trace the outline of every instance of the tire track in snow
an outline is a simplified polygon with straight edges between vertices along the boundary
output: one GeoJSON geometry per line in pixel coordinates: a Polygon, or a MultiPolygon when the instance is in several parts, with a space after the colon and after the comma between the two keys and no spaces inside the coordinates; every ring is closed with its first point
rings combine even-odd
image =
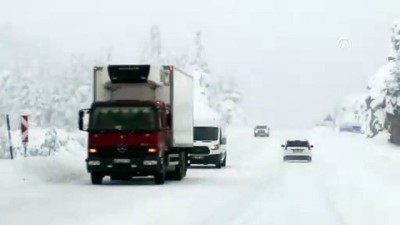
{"type": "Polygon", "coordinates": [[[320,173],[327,165],[322,161],[318,161],[318,154],[313,163],[308,164],[298,163],[280,163],[280,170],[279,177],[275,181],[274,185],[267,187],[263,190],[255,201],[251,202],[251,205],[246,204],[247,210],[236,218],[233,224],[235,225],[250,224],[254,225],[259,224],[270,224],[279,225],[286,224],[290,225],[297,224],[320,224],[347,225],[343,215],[341,214],[333,200],[329,189],[321,178],[320,173]]]}
{"type": "Polygon", "coordinates": [[[243,179],[244,182],[241,189],[233,190],[232,197],[229,201],[224,203],[222,207],[216,207],[215,212],[207,217],[207,218],[199,224],[232,224],[231,221],[235,221],[237,217],[244,213],[248,207],[250,205],[258,200],[262,192],[278,183],[281,176],[279,173],[281,172],[280,163],[276,161],[276,152],[278,144],[277,139],[267,138],[260,139],[251,139],[246,143],[252,143],[247,149],[253,153],[252,158],[244,157],[242,159],[249,163],[246,163],[239,166],[241,171],[237,171],[243,174],[243,176],[247,176],[247,179],[243,179]]]}

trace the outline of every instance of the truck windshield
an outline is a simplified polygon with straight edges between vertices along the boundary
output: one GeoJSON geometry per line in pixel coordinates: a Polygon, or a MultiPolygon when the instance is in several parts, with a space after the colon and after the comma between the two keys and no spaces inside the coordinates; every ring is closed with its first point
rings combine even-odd
{"type": "Polygon", "coordinates": [[[218,128],[216,127],[194,127],[194,140],[201,141],[213,141],[218,140],[218,128]]]}
{"type": "Polygon", "coordinates": [[[157,118],[157,114],[155,109],[149,106],[137,106],[133,107],[98,107],[94,109],[91,116],[91,120],[89,128],[90,130],[101,131],[120,131],[124,132],[147,131],[153,131],[158,129],[159,123],[157,118]]]}

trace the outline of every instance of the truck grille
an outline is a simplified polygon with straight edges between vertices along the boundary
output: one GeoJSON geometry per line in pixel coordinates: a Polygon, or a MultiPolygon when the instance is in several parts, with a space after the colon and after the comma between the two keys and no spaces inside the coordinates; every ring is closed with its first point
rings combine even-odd
{"type": "Polygon", "coordinates": [[[210,152],[209,148],[204,146],[205,147],[194,147],[191,153],[194,154],[209,154],[210,152]]]}
{"type": "Polygon", "coordinates": [[[144,157],[148,155],[148,148],[146,147],[127,147],[125,151],[120,151],[118,150],[118,146],[114,147],[107,147],[97,148],[98,152],[96,155],[100,158],[116,158],[114,157],[121,158],[139,158],[144,157]]]}

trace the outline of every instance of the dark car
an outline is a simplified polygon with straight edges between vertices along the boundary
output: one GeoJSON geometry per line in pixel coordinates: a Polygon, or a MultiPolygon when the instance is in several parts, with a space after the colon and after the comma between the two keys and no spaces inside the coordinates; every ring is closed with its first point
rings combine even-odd
{"type": "Polygon", "coordinates": [[[358,133],[362,133],[362,130],[361,125],[360,125],[356,123],[344,123],[346,124],[341,124],[340,128],[340,132],[345,132],[358,133]]]}

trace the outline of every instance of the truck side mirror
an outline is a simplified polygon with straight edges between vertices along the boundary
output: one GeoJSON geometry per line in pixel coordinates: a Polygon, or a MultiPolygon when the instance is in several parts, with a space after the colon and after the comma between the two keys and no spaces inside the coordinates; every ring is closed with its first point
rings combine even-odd
{"type": "Polygon", "coordinates": [[[172,126],[172,120],[171,115],[169,112],[167,115],[167,126],[171,128],[172,126]]]}
{"type": "Polygon", "coordinates": [[[314,145],[310,145],[310,148],[314,148],[314,145]]]}
{"type": "Polygon", "coordinates": [[[286,145],[281,145],[282,148],[286,147],[284,146],[286,145]]]}
{"type": "Polygon", "coordinates": [[[87,109],[81,109],[79,112],[79,118],[78,123],[79,129],[83,131],[87,131],[88,129],[88,114],[89,110],[87,109]]]}

